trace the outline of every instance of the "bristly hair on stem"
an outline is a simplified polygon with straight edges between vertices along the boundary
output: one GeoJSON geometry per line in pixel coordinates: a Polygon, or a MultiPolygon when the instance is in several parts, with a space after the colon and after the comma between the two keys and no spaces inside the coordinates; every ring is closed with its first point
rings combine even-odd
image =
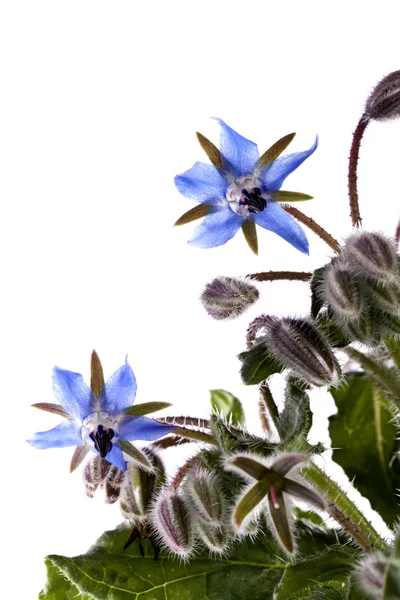
{"type": "Polygon", "coordinates": [[[338,254],[340,254],[342,250],[340,245],[338,241],[312,219],[296,208],[290,205],[282,205],[282,208],[288,213],[306,226],[322,239],[325,243],[329,246],[338,254]]]}
{"type": "Polygon", "coordinates": [[[362,222],[359,207],[357,181],[357,172],[360,148],[363,135],[370,119],[366,114],[363,114],[353,134],[353,138],[349,157],[348,180],[348,187],[352,225],[355,227],[360,227],[362,222]]]}

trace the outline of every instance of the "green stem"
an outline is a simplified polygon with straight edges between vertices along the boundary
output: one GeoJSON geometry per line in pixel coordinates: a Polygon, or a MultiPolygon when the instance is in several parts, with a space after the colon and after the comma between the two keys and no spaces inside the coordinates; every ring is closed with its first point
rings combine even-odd
{"type": "Polygon", "coordinates": [[[363,369],[375,377],[384,388],[388,392],[394,396],[393,400],[394,400],[398,406],[400,403],[400,382],[392,370],[376,362],[372,359],[352,347],[347,347],[342,350],[351,358],[357,361],[363,369]]]}
{"type": "Polygon", "coordinates": [[[311,218],[306,215],[296,208],[290,205],[282,205],[282,207],[285,211],[291,215],[310,229],[317,235],[329,246],[339,255],[342,251],[341,247],[338,241],[334,238],[311,218]]]}
{"type": "Polygon", "coordinates": [[[331,517],[334,518],[362,549],[366,551],[385,550],[388,548],[388,544],[382,539],[369,522],[350,499],[344,491],[327,475],[320,469],[316,465],[312,464],[302,469],[301,474],[323,497],[327,503],[327,510],[331,517]]]}
{"type": "Polygon", "coordinates": [[[277,431],[279,431],[279,413],[275,402],[269,387],[266,381],[261,383],[259,387],[260,394],[259,407],[259,414],[262,426],[267,433],[271,433],[270,427],[266,413],[269,415],[277,431]]]}
{"type": "Polygon", "coordinates": [[[348,180],[348,186],[351,216],[353,226],[358,227],[361,225],[362,220],[360,215],[358,198],[357,181],[357,171],[360,147],[362,138],[365,130],[369,122],[369,118],[363,115],[360,120],[353,134],[352,146],[351,147],[349,159],[348,180]]]}

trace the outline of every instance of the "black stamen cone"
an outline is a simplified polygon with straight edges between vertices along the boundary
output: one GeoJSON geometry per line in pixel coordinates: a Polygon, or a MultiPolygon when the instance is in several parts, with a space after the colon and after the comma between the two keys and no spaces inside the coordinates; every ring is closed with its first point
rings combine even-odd
{"type": "Polygon", "coordinates": [[[104,429],[104,425],[99,424],[96,432],[91,432],[89,437],[91,438],[94,443],[95,447],[99,454],[101,458],[105,458],[108,452],[112,449],[112,445],[111,440],[114,436],[114,431],[110,428],[104,429]]]}
{"type": "Polygon", "coordinates": [[[255,213],[256,212],[262,212],[266,208],[267,204],[267,200],[261,196],[262,193],[260,188],[256,187],[249,191],[242,189],[242,196],[244,196],[244,202],[248,207],[249,212],[255,213]]]}

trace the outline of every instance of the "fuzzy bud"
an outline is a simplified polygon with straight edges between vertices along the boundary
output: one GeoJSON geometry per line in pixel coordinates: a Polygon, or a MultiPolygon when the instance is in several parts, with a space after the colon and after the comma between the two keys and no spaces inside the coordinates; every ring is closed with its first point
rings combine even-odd
{"type": "Polygon", "coordinates": [[[226,525],[222,526],[213,526],[199,521],[197,525],[198,532],[201,539],[210,552],[217,554],[224,554],[228,548],[228,528],[226,525]]]}
{"type": "Polygon", "coordinates": [[[386,572],[388,561],[382,553],[376,552],[370,554],[361,561],[357,569],[357,578],[360,586],[370,599],[379,600],[382,598],[386,572]]]}
{"type": "Polygon", "coordinates": [[[177,491],[164,488],[160,492],[153,505],[150,518],[158,536],[160,542],[173,553],[179,555],[182,559],[187,559],[193,547],[193,524],[186,503],[181,494],[177,491]]]}
{"type": "Polygon", "coordinates": [[[388,238],[381,233],[362,231],[354,234],[349,237],[346,242],[344,252],[354,271],[359,275],[377,281],[388,283],[396,283],[399,278],[398,258],[394,243],[388,238]]]}
{"type": "Polygon", "coordinates": [[[322,284],[323,295],[326,301],[339,317],[345,319],[358,317],[362,310],[363,302],[362,288],[361,283],[347,262],[342,260],[335,260],[327,270],[322,284]]]}
{"type": "Polygon", "coordinates": [[[250,306],[258,300],[259,296],[259,291],[255,286],[242,279],[222,276],[215,278],[212,282],[207,284],[200,298],[201,301],[207,313],[216,320],[220,320],[238,317],[250,306]]]}
{"type": "Polygon", "coordinates": [[[293,374],[306,382],[316,386],[332,385],[337,383],[341,375],[340,367],[327,341],[313,322],[305,319],[283,318],[269,317],[265,322],[266,334],[263,339],[269,353],[286,368],[291,370],[293,374]]]}
{"type": "Polygon", "coordinates": [[[125,517],[129,519],[142,518],[146,517],[150,509],[151,504],[157,492],[164,483],[166,478],[164,465],[158,455],[146,449],[146,456],[155,468],[151,471],[147,471],[139,467],[134,463],[129,463],[127,474],[128,483],[124,488],[121,494],[121,509],[125,517]]]}
{"type": "Polygon", "coordinates": [[[373,90],[366,102],[365,113],[368,118],[378,120],[394,119],[400,116],[400,71],[395,71],[382,79],[373,90]]]}
{"type": "Polygon", "coordinates": [[[371,303],[378,312],[385,311],[392,315],[400,315],[400,289],[397,285],[385,284],[381,282],[377,282],[370,280],[368,283],[368,290],[371,303]]]}
{"type": "Polygon", "coordinates": [[[199,467],[191,470],[187,478],[185,490],[192,505],[195,513],[199,520],[206,524],[216,526],[220,524],[223,518],[225,502],[220,485],[215,475],[204,469],[199,467]]]}
{"type": "Polygon", "coordinates": [[[99,487],[105,489],[106,501],[111,504],[117,501],[120,495],[122,485],[125,479],[125,474],[118,468],[99,456],[97,455],[87,462],[83,471],[83,476],[86,490],[86,494],[90,497],[94,497],[96,491],[99,487]]]}

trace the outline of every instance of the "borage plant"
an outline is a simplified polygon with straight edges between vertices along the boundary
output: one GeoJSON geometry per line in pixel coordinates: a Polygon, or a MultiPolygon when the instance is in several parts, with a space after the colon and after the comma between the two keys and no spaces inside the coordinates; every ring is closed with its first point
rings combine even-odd
{"type": "Polygon", "coordinates": [[[54,370],[55,392],[60,404],[36,404],[67,419],[53,430],[36,434],[29,441],[38,448],[76,446],[71,469],[86,460],[83,470],[87,494],[92,497],[101,486],[109,503],[119,502],[125,522],[114,531],[106,532],[86,555],[70,558],[55,555],[47,557],[48,583],[39,598],[132,599],[251,600],[346,600],[400,598],[400,563],[399,502],[400,474],[398,429],[400,413],[400,264],[397,246],[400,235],[400,226],[392,236],[362,229],[357,190],[357,164],[361,138],[369,121],[397,117],[400,112],[400,70],[383,79],[371,94],[354,135],[349,164],[349,193],[353,228],[343,245],[289,202],[310,199],[307,195],[280,189],[287,176],[315,151],[317,143],[303,153],[283,154],[295,135],[286,135],[260,156],[256,145],[221,122],[221,150],[199,133],[198,138],[212,165],[198,163],[174,180],[180,193],[199,203],[176,222],[181,225],[203,217],[190,242],[208,248],[226,243],[241,227],[250,246],[257,253],[256,224],[281,236],[300,251],[308,253],[308,240],[299,222],[319,235],[333,251],[332,259],[312,273],[264,272],[242,278],[220,277],[206,285],[201,300],[210,317],[217,319],[235,318],[258,299],[260,282],[282,279],[301,280],[311,288],[311,313],[297,318],[262,314],[248,325],[245,350],[239,355],[243,383],[256,386],[263,437],[246,430],[244,409],[238,399],[224,390],[211,391],[212,415],[206,420],[191,416],[154,418],[143,416],[170,405],[154,403],[132,406],[136,390],[135,378],[128,362],[105,383],[99,357],[93,352],[90,389],[80,375],[59,369],[54,370]],[[313,445],[307,440],[313,417],[309,404],[309,392],[314,386],[326,388],[336,402],[337,414],[329,419],[334,461],[342,467],[349,478],[393,532],[384,540],[344,490],[317,465],[316,457],[328,450],[320,443],[313,445]],[[196,448],[175,473],[168,473],[163,461],[168,448],[190,443],[196,448]],[[268,379],[277,372],[285,376],[284,408],[278,410],[268,379]],[[144,439],[141,450],[130,442],[144,439]]]}

